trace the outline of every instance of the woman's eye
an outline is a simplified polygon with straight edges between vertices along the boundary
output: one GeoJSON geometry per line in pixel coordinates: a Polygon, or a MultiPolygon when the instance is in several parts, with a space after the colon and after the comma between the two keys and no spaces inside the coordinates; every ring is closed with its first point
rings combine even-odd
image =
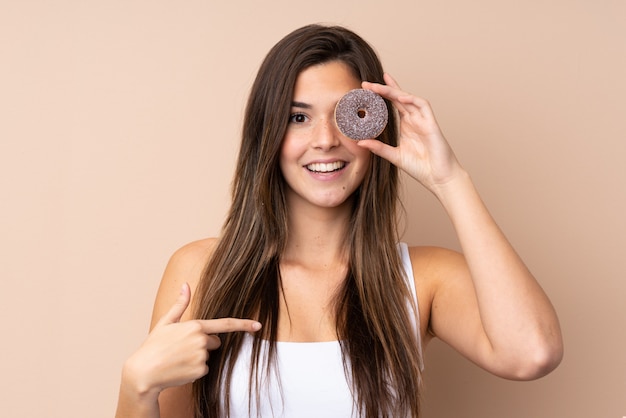
{"type": "Polygon", "coordinates": [[[301,113],[296,113],[291,115],[289,120],[291,124],[292,123],[303,123],[305,122],[307,118],[306,115],[305,115],[301,113]]]}

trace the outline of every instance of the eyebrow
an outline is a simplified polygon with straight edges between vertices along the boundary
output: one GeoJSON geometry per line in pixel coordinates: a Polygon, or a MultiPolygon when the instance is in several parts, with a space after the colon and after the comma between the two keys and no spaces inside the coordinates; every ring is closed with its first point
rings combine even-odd
{"type": "Polygon", "coordinates": [[[294,101],[294,102],[291,103],[291,107],[306,109],[311,109],[312,107],[312,105],[307,103],[294,101]]]}

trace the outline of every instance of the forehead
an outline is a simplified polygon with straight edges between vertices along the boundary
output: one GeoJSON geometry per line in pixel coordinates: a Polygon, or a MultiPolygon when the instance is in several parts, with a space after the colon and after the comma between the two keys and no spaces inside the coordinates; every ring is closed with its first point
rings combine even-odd
{"type": "Polygon", "coordinates": [[[330,62],[318,64],[304,69],[297,77],[294,90],[294,96],[297,97],[300,95],[326,91],[344,93],[352,89],[361,87],[361,81],[355,76],[353,71],[348,65],[341,61],[330,61],[330,62]]]}

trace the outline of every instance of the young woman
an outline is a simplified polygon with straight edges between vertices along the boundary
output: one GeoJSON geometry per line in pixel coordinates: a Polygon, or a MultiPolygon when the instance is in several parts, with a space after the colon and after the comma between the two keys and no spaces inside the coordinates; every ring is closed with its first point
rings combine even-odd
{"type": "Polygon", "coordinates": [[[234,181],[232,206],[220,237],[191,243],[175,253],[166,269],[155,303],[152,330],[143,345],[127,360],[123,370],[117,417],[359,417],[418,417],[423,348],[433,336],[442,339],[479,366],[503,378],[525,380],[541,377],[556,367],[562,357],[562,341],[557,317],[548,299],[489,214],[470,179],[445,140],[426,101],[402,91],[396,82],[384,73],[373,49],[357,35],[343,28],[311,25],[292,32],[272,49],[261,66],[247,105],[241,148],[234,181]],[[452,220],[464,254],[440,248],[407,246],[399,241],[397,229],[398,169],[402,169],[436,196],[452,220]],[[343,95],[354,88],[370,89],[385,98],[391,115],[386,130],[376,139],[354,141],[341,134],[334,121],[334,106],[343,95]]]}

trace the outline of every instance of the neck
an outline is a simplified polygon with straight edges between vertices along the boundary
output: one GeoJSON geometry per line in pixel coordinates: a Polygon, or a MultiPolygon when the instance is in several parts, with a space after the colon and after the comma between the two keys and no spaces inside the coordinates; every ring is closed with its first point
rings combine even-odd
{"type": "Polygon", "coordinates": [[[282,257],[283,261],[300,263],[321,268],[326,268],[339,264],[344,264],[347,259],[346,246],[346,240],[351,212],[351,203],[349,201],[338,207],[330,208],[323,208],[306,205],[293,204],[289,206],[288,234],[287,243],[282,257]]]}

